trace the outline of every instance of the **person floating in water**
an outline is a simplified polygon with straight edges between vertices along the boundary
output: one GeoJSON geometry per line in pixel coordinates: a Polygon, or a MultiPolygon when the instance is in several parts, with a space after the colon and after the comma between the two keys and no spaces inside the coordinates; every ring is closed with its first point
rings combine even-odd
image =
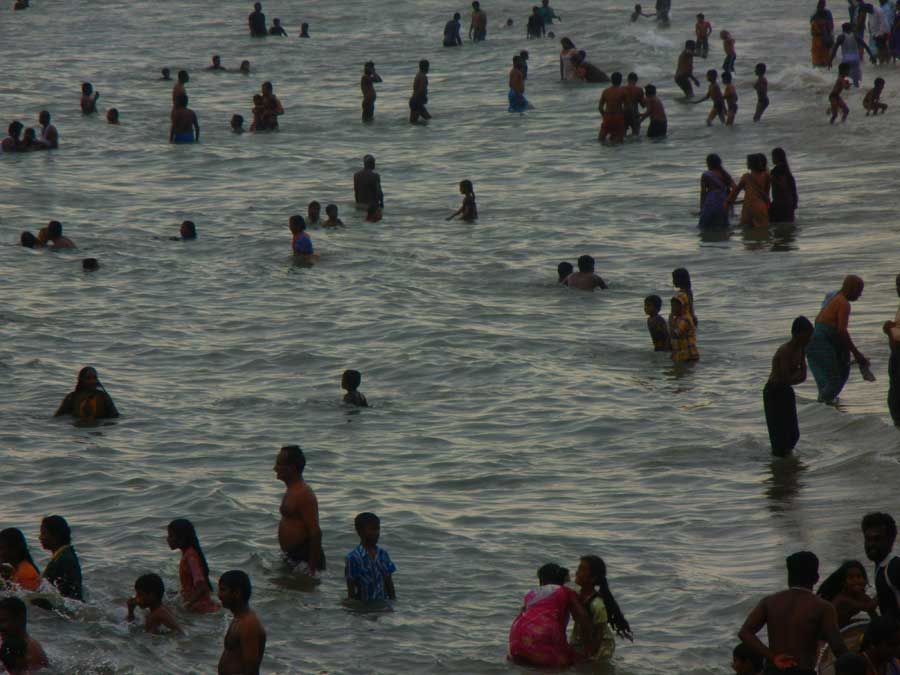
{"type": "Polygon", "coordinates": [[[619,144],[624,141],[625,131],[625,122],[624,109],[625,97],[624,90],[621,86],[623,76],[618,72],[614,72],[611,76],[611,85],[602,92],[599,102],[599,109],[602,116],[602,122],[598,137],[599,142],[604,142],[608,139],[610,144],[619,144]]]}
{"type": "Polygon", "coordinates": [[[850,560],[845,562],[822,583],[817,591],[818,595],[832,604],[835,608],[837,616],[838,627],[842,629],[856,621],[857,615],[864,612],[874,619],[878,611],[878,601],[866,594],[865,590],[869,583],[865,568],[862,563],[855,560],[850,560]]]}
{"type": "Polygon", "coordinates": [[[194,527],[190,521],[185,519],[177,519],[170,522],[167,529],[167,542],[171,550],[180,550],[182,555],[179,566],[179,575],[182,599],[185,609],[198,613],[209,613],[218,611],[219,606],[211,597],[212,586],[209,577],[209,568],[194,527]]]}
{"type": "Polygon", "coordinates": [[[303,38],[310,38],[309,29],[309,25],[306,21],[301,24],[301,31],[298,37],[303,38]]]}
{"type": "Polygon", "coordinates": [[[377,546],[380,535],[380,519],[373,513],[359,513],[354,520],[354,526],[361,543],[345,557],[345,577],[349,599],[364,602],[395,600],[396,594],[392,576],[397,569],[386,550],[377,546]]]}
{"type": "Polygon", "coordinates": [[[223,651],[218,664],[218,675],[259,675],[267,640],[266,631],[259,617],[249,606],[252,588],[248,574],[239,570],[232,570],[223,574],[219,579],[218,597],[223,606],[234,615],[225,636],[223,651]]]}
{"type": "Polygon", "coordinates": [[[807,376],[806,357],[806,348],[813,334],[813,325],[805,316],[799,316],[794,320],[791,330],[791,339],[778,348],[773,358],[771,372],[763,391],[764,411],[773,454],[780,457],[786,456],[792,452],[800,436],[797,418],[796,401],[793,386],[804,382],[807,376]]]}
{"type": "Polygon", "coordinates": [[[575,650],[590,661],[609,661],[615,652],[615,635],[633,642],[633,635],[631,629],[609,587],[606,563],[599,556],[589,555],[581,558],[575,577],[575,584],[579,586],[578,597],[590,617],[593,636],[593,651],[587,651],[581,640],[581,634],[574,626],[570,636],[570,643],[575,650]]]}
{"type": "Polygon", "coordinates": [[[374,118],[374,107],[377,96],[374,84],[383,82],[382,78],[376,72],[374,62],[369,61],[364,64],[364,72],[361,78],[360,85],[363,97],[362,104],[362,122],[371,122],[374,118]]]}
{"type": "Polygon", "coordinates": [[[481,9],[480,2],[476,0],[472,2],[472,12],[470,25],[468,33],[469,39],[476,43],[486,39],[487,23],[487,13],[481,9]]]}
{"type": "Polygon", "coordinates": [[[644,101],[647,111],[640,116],[640,121],[650,118],[650,123],[647,130],[647,138],[664,138],[667,134],[667,118],[664,107],[661,101],[657,96],[657,91],[655,85],[647,84],[644,90],[645,94],[644,101]]]}
{"type": "Polygon", "coordinates": [[[192,241],[197,239],[197,233],[195,223],[189,220],[186,220],[181,223],[179,230],[179,236],[175,237],[170,237],[170,240],[175,241],[192,241]]]}
{"type": "Polygon", "coordinates": [[[176,104],[170,115],[171,121],[169,140],[170,143],[182,144],[199,142],[200,130],[198,119],[194,111],[188,108],[188,96],[185,94],[180,94],[176,100],[176,104]]]}
{"type": "Polygon", "coordinates": [[[559,263],[557,268],[558,278],[558,283],[565,285],[565,280],[573,273],[574,269],[573,265],[569,261],[564,261],[559,263]]]}
{"type": "Polygon", "coordinates": [[[88,82],[82,83],[82,95],[80,105],[82,114],[86,115],[91,114],[98,113],[96,105],[98,99],[100,95],[99,92],[94,92],[92,84],[88,82]]]}
{"type": "Polygon", "coordinates": [[[380,175],[375,170],[376,161],[373,155],[366,155],[363,159],[364,167],[353,175],[354,198],[357,209],[368,209],[370,205],[376,204],[383,208],[384,204],[384,197],[381,185],[380,175]]]}
{"type": "Polygon", "coordinates": [[[347,392],[343,398],[343,402],[352,405],[359,407],[369,407],[366,398],[358,389],[361,383],[361,375],[359,371],[355,370],[347,370],[342,374],[341,387],[347,392]]]}
{"type": "Polygon", "coordinates": [[[112,125],[120,125],[119,116],[119,111],[115,108],[111,108],[107,110],[106,117],[108,123],[112,125]]]}
{"type": "Polygon", "coordinates": [[[86,258],[82,260],[82,267],[83,271],[87,272],[91,272],[99,270],[100,266],[98,260],[95,258],[86,258]]]}
{"type": "Polygon", "coordinates": [[[273,19],[273,25],[269,29],[269,35],[276,36],[282,36],[287,37],[288,35],[286,31],[282,25],[279,18],[273,19]]]}
{"type": "Polygon", "coordinates": [[[826,640],[837,658],[848,650],[838,630],[835,610],[832,605],[814,594],[812,590],[819,578],[818,570],[819,564],[818,558],[811,552],[801,551],[787,557],[788,589],[763,598],[750,613],[739,632],[738,637],[779,672],[802,674],[815,673],[820,639],[826,640]],[[764,644],[756,635],[765,626],[768,632],[768,645],[764,644]]]}
{"type": "Polygon", "coordinates": [[[663,351],[667,352],[671,351],[671,344],[668,332],[668,327],[666,322],[660,314],[662,307],[662,299],[657,295],[650,295],[645,298],[644,303],[644,310],[647,317],[647,327],[655,351],[663,351]]]}
{"type": "Polygon", "coordinates": [[[595,261],[593,257],[589,255],[582,255],[577,259],[578,270],[567,277],[564,283],[571,288],[588,291],[593,291],[596,287],[604,290],[608,288],[607,284],[600,276],[595,273],[595,261]]]}
{"type": "Polygon", "coordinates": [[[41,579],[40,572],[33,560],[24,534],[17,528],[7,528],[0,531],[0,589],[5,590],[15,587],[28,591],[36,591],[40,588],[41,579]]]}
{"type": "Polygon", "coordinates": [[[419,68],[413,83],[413,93],[409,101],[410,114],[409,121],[414,124],[418,122],[420,118],[426,122],[431,119],[431,115],[426,107],[428,100],[428,79],[427,74],[430,68],[429,60],[421,60],[419,63],[419,68]]]}
{"type": "Polygon", "coordinates": [[[225,71],[228,69],[221,65],[221,60],[219,55],[213,55],[211,59],[211,64],[205,69],[208,71],[225,71]]]}
{"type": "Polygon", "coordinates": [[[329,204],[325,206],[325,211],[327,218],[322,224],[322,228],[344,227],[343,221],[338,216],[338,207],[334,204],[329,204]]]}
{"type": "Polygon", "coordinates": [[[19,672],[25,675],[49,667],[49,661],[40,643],[27,633],[27,605],[19,598],[14,596],[0,599],[0,636],[4,650],[15,645],[14,656],[17,666],[23,666],[24,670],[10,672],[19,672]]]}
{"type": "Polygon", "coordinates": [[[240,74],[249,75],[250,73],[250,62],[247,60],[243,60],[240,65],[239,70],[240,74]]]}
{"type": "MultiPolygon", "coordinates": [[[[889,388],[887,400],[890,413],[895,426],[900,427],[900,309],[899,307],[892,320],[886,321],[883,325],[883,331],[887,336],[889,341],[890,355],[888,368],[889,378],[889,388]]],[[[895,285],[896,293],[900,298],[900,273],[895,277],[895,285]]]]}
{"type": "Polygon", "coordinates": [[[51,557],[44,569],[42,577],[54,586],[63,597],[74,599],[79,601],[83,600],[82,573],[79,560],[71,540],[71,531],[67,522],[62,516],[52,515],[42,519],[39,538],[42,547],[51,553],[51,557]]]}
{"type": "Polygon", "coordinates": [[[254,4],[254,10],[248,17],[248,23],[251,36],[256,37],[264,37],[268,35],[268,32],[266,26],[266,19],[265,15],[262,11],[262,4],[258,2],[254,4]]]}
{"type": "Polygon", "coordinates": [[[50,221],[46,227],[41,229],[38,236],[42,244],[50,247],[55,250],[77,248],[75,243],[70,238],[63,236],[63,225],[58,221],[50,221]]]}
{"type": "Polygon", "coordinates": [[[445,25],[443,35],[443,47],[453,47],[462,46],[463,43],[460,35],[461,27],[461,16],[459,12],[455,12],[451,20],[450,19],[445,25]]]}
{"type": "Polygon", "coordinates": [[[70,415],[80,420],[89,421],[119,417],[119,413],[112,399],[98,379],[97,371],[92,367],[83,367],[79,373],[75,390],[66,396],[53,416],[70,415]]]}
{"type": "Polygon", "coordinates": [[[274,468],[277,478],[286,485],[286,492],[282,500],[280,509],[281,515],[278,531],[278,538],[283,560],[294,571],[299,571],[314,577],[319,571],[326,569],[326,561],[322,546],[322,533],[319,525],[318,502],[312,488],[304,481],[303,474],[306,464],[306,458],[301,448],[297,445],[283,446],[278,454],[274,468]]]}
{"type": "Polygon", "coordinates": [[[753,118],[753,122],[758,122],[769,105],[769,99],[767,94],[768,90],[768,82],[765,75],[767,68],[766,63],[757,63],[755,67],[755,73],[757,78],[754,84],[754,89],[757,95],[757,103],[753,118]]]}
{"type": "Polygon", "coordinates": [[[461,207],[447,218],[448,221],[460,216],[463,221],[471,223],[478,219],[478,215],[476,201],[473,185],[470,180],[462,180],[459,185],[459,190],[464,198],[461,207]]]}
{"type": "Polygon", "coordinates": [[[694,41],[687,40],[684,49],[679,56],[674,80],[684,93],[686,98],[689,99],[693,97],[694,93],[691,81],[696,87],[701,85],[693,73],[693,62],[695,47],[694,41]]]}
{"type": "Polygon", "coordinates": [[[807,350],[807,359],[809,368],[812,372],[818,388],[819,401],[831,404],[835,402],[849,377],[851,352],[861,366],[868,366],[869,361],[856,347],[848,332],[851,304],[860,298],[864,289],[864,282],[859,276],[849,275],[844,279],[841,289],[826,301],[815,320],[814,333],[807,350]]]}
{"type": "Polygon", "coordinates": [[[884,90],[885,82],[883,78],[879,77],[874,80],[874,86],[865,95],[863,101],[863,106],[866,111],[866,116],[872,115],[877,116],[878,112],[885,113],[888,107],[887,104],[881,103],[880,98],[884,90]]]}
{"type": "Polygon", "coordinates": [[[127,621],[132,622],[136,621],[135,608],[148,610],[144,620],[144,628],[148,633],[157,634],[164,633],[163,629],[179,634],[184,633],[170,609],[163,602],[165,591],[163,580],[156,574],[151,573],[142,575],[134,583],[135,595],[127,600],[127,621]]]}
{"type": "Polygon", "coordinates": [[[525,79],[523,69],[523,63],[520,56],[516,54],[513,58],[512,67],[509,72],[508,82],[509,86],[508,99],[508,112],[515,113],[523,113],[531,107],[525,96],[525,79]]]}

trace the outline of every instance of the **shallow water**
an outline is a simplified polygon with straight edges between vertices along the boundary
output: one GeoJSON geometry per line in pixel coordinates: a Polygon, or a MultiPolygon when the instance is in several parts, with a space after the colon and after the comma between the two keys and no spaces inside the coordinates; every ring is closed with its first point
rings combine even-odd
{"type": "MultiPolygon", "coordinates": [[[[504,661],[508,629],[541,563],[557,560],[574,570],[580,555],[597,552],[608,561],[611,586],[635,631],[636,643],[618,645],[614,671],[623,675],[727,672],[739,624],[761,594],[783,586],[783,556],[804,547],[818,552],[826,572],[847,557],[863,557],[858,521],[865,510],[893,508],[900,447],[885,406],[888,348],[879,326],[895,312],[892,115],[867,120],[853,91],[849,124],[832,129],[823,113],[833,75],[808,67],[807,9],[764,0],[750,7],[730,0],[705,10],[716,31],[727,26],[737,37],[740,110],[737,129],[705,128],[706,106],[680,104],[670,73],[700,5],[675,3],[672,28],[659,32],[650,20],[628,25],[626,5],[554,3],[567,34],[604,70],[637,70],[644,82],[658,82],[669,116],[670,140],[606,149],[595,144],[599,88],[558,83],[556,43],[522,40],[527,6],[484,4],[491,18],[488,42],[451,52],[436,46],[453,6],[403,0],[363,12],[357,2],[264,4],[268,17],[281,17],[292,37],[253,42],[244,29],[250,3],[50,1],[0,19],[9,75],[1,86],[3,119],[34,122],[40,109],[50,108],[63,140],[60,152],[0,157],[0,287],[3,293],[0,365],[8,383],[0,395],[0,525],[22,527],[36,551],[40,517],[60,512],[72,523],[90,600],[69,621],[34,609],[30,624],[59,672],[208,673],[215,667],[227,618],[184,616],[187,638],[152,638],[124,627],[124,604],[137,575],[158,570],[174,592],[178,558],[165,546],[165,524],[189,516],[198,528],[214,577],[236,566],[248,571],[269,637],[266,673],[519,673],[504,661]],[[868,286],[854,309],[851,330],[879,380],[872,385],[853,375],[839,411],[816,404],[813,380],[797,389],[802,436],[795,460],[771,461],[760,398],[772,354],[798,313],[814,317],[822,297],[848,273],[862,274],[868,286]],[[714,150],[738,176],[746,153],[785,147],[801,191],[798,223],[769,232],[698,236],[694,215],[703,157],[714,150]],[[280,568],[275,537],[281,487],[271,469],[278,446],[299,442],[308,454],[307,477],[318,495],[330,571],[316,591],[299,590],[280,568]],[[342,607],[341,557],[356,544],[352,517],[365,509],[381,514],[383,544],[398,566],[396,612],[359,616],[342,607]],[[671,295],[670,271],[687,266],[694,280],[702,361],[684,373],[650,349],[641,306],[645,294],[671,295]],[[114,424],[88,429],[49,417],[86,364],[94,365],[124,416],[114,424]],[[286,221],[312,199],[339,204],[346,230],[311,232],[323,261],[312,269],[292,265],[286,221]],[[188,91],[203,128],[201,145],[175,148],[166,142],[171,83],[155,81],[163,65],[192,72],[188,91]],[[287,109],[278,134],[232,136],[227,124],[268,79],[287,109]],[[383,223],[366,225],[352,208],[351,177],[366,152],[377,156],[388,205],[383,223]],[[594,254],[610,292],[571,293],[555,285],[556,263],[594,254]],[[505,113],[507,62],[523,47],[531,52],[527,95],[536,109],[523,117],[505,113]],[[35,230],[53,217],[80,246],[78,252],[30,252],[14,245],[21,229],[35,230]],[[431,126],[412,128],[404,117],[418,59],[431,59],[431,126]],[[361,62],[372,58],[383,77],[373,126],[358,123],[361,62]],[[761,125],[752,125],[752,63],[768,62],[772,104],[761,125]],[[119,108],[120,128],[78,114],[79,83],[85,79],[101,92],[100,109],[119,108]],[[350,412],[340,405],[340,373],[359,368],[372,409],[350,412]],[[465,177],[474,181],[482,219],[475,226],[444,220],[460,203],[456,184],[465,177]],[[230,67],[250,58],[253,74],[202,72],[214,52],[230,67]],[[198,223],[198,242],[166,242],[186,217],[198,223]],[[102,270],[85,276],[80,258],[98,257],[102,270]],[[302,20],[310,21],[313,40],[296,39],[302,20]],[[510,14],[517,20],[512,32],[497,27],[510,14]]],[[[721,43],[715,39],[698,72],[721,64],[721,43]]],[[[896,106],[897,73],[885,67],[887,104],[896,106]]]]}

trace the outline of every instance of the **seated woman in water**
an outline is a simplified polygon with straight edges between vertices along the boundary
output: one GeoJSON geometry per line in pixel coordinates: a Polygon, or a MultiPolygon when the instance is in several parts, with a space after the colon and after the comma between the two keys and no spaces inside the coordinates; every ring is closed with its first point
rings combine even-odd
{"type": "Polygon", "coordinates": [[[706,157],[707,169],[701,176],[700,187],[700,216],[698,226],[702,228],[727,228],[729,224],[729,210],[726,203],[730,190],[734,188],[735,184],[732,178],[723,167],[721,158],[716,154],[711,154],[706,157]]]}
{"type": "Polygon", "coordinates": [[[509,659],[519,664],[558,667],[569,667],[579,658],[566,639],[566,629],[570,615],[574,617],[582,636],[582,644],[586,654],[596,653],[593,630],[590,617],[575,592],[564,585],[568,579],[568,570],[550,562],[538,569],[539,588],[532,590],[525,596],[523,608],[513,623],[509,635],[509,659]]]}
{"type": "Polygon", "coordinates": [[[209,579],[209,568],[193,525],[188,519],[176,519],[169,524],[167,532],[167,542],[172,550],[179,549],[182,553],[179,569],[182,599],[186,609],[199,613],[208,613],[217,611],[220,607],[211,597],[212,586],[209,579]]]}
{"type": "Polygon", "coordinates": [[[588,652],[580,639],[580,633],[573,628],[570,639],[572,647],[586,658],[593,660],[609,660],[613,655],[615,648],[614,633],[627,640],[633,641],[633,636],[629,625],[610,590],[606,575],[606,564],[599,556],[589,555],[581,558],[574,581],[579,587],[578,598],[589,614],[592,626],[594,652],[588,652]]]}
{"type": "Polygon", "coordinates": [[[864,611],[872,618],[877,614],[877,601],[868,596],[865,591],[868,584],[867,574],[864,566],[856,560],[850,560],[845,562],[820,585],[817,594],[824,599],[832,603],[837,613],[838,623],[839,628],[843,628],[853,623],[856,616],[864,611]]]}
{"type": "Polygon", "coordinates": [[[9,584],[18,586],[29,591],[35,591],[39,588],[41,581],[40,574],[30,554],[24,534],[18,528],[8,528],[0,531],[0,577],[9,584]]]}
{"type": "Polygon", "coordinates": [[[65,397],[54,416],[70,415],[78,419],[89,421],[100,419],[117,418],[119,414],[111,398],[99,381],[97,371],[92,367],[84,367],[79,373],[75,390],[65,397]]]}

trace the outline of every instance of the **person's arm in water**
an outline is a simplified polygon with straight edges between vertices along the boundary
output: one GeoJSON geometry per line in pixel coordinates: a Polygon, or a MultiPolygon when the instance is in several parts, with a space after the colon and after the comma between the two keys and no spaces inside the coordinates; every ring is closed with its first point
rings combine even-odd
{"type": "Polygon", "coordinates": [[[192,122],[195,133],[195,142],[200,142],[200,129],[198,119],[196,113],[192,113],[192,122]]]}
{"type": "Polygon", "coordinates": [[[582,635],[582,643],[587,654],[593,654],[597,649],[597,645],[594,640],[592,619],[575,593],[572,592],[569,599],[568,608],[574,619],[582,635]]]}
{"type": "Polygon", "coordinates": [[[857,348],[853,342],[849,332],[850,302],[845,300],[839,309],[836,317],[837,321],[836,325],[839,337],[844,343],[847,348],[854,356],[860,365],[868,365],[869,361],[857,348]]]}
{"type": "Polygon", "coordinates": [[[797,665],[794,656],[784,654],[777,654],[773,651],[757,637],[757,633],[767,624],[767,606],[765,598],[750,613],[738,634],[740,640],[758,654],[781,670],[797,665]]]}
{"type": "Polygon", "coordinates": [[[599,288],[604,290],[608,289],[608,286],[604,280],[600,276],[595,274],[594,277],[594,287],[599,288]]]}
{"type": "Polygon", "coordinates": [[[169,138],[169,143],[174,143],[175,129],[175,122],[174,124],[175,116],[175,111],[173,110],[170,116],[171,120],[169,138]]]}

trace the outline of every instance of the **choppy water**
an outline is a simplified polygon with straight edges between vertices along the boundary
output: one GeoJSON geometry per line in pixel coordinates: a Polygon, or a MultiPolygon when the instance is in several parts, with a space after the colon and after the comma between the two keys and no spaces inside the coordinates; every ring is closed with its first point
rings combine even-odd
{"type": "MultiPolygon", "coordinates": [[[[897,73],[886,67],[888,116],[866,120],[855,91],[848,125],[831,129],[824,114],[831,75],[808,67],[807,8],[774,1],[675,4],[671,30],[627,23],[628,4],[554,2],[567,34],[602,68],[632,70],[659,86],[669,114],[670,140],[609,149],[595,144],[598,89],[557,82],[557,43],[523,40],[528,6],[487,2],[489,41],[453,52],[436,46],[453,7],[433,0],[372,5],[348,2],[266,3],[268,18],[280,17],[293,37],[253,42],[244,29],[250,2],[141,3],[38,0],[30,11],[0,14],[6,68],[0,118],[32,121],[47,107],[62,135],[61,151],[1,158],[0,285],[2,292],[0,525],[22,527],[35,549],[41,516],[60,512],[72,522],[90,600],[71,621],[33,611],[32,628],[60,672],[209,673],[215,668],[227,619],[185,617],[186,639],[151,638],[123,627],[124,603],[138,574],[158,570],[177,589],[177,558],[164,543],[164,527],[173,517],[189,516],[197,526],[215,577],[233,567],[246,569],[255,583],[253,603],[269,629],[266,673],[518,673],[504,659],[508,629],[540,563],[555,560],[574,568],[580,555],[599,552],[609,563],[611,585],[635,631],[636,643],[618,648],[614,670],[623,675],[727,672],[736,630],[759,595],[783,585],[783,555],[803,547],[818,551],[826,568],[862,552],[858,520],[865,510],[894,507],[900,451],[884,402],[888,353],[880,326],[895,310],[894,137],[897,73]],[[771,462],[760,399],[771,356],[799,312],[813,317],[823,295],[853,271],[868,281],[850,328],[880,380],[873,385],[852,377],[841,412],[816,404],[812,381],[798,389],[802,437],[796,461],[771,462]],[[693,225],[704,155],[715,150],[738,176],[746,153],[785,147],[800,187],[801,209],[796,227],[703,239],[693,225]],[[277,507],[283,489],[271,469],[278,446],[293,441],[309,453],[307,478],[317,491],[331,572],[315,593],[288,588],[277,559],[277,507]],[[678,49],[700,11],[736,36],[741,113],[735,130],[703,126],[707,107],[679,104],[671,78],[678,49]],[[340,557],[355,544],[352,517],[364,509],[383,516],[382,542],[398,565],[396,612],[372,618],[343,610],[340,557]],[[646,293],[670,294],[669,273],[688,266],[694,278],[702,362],[685,376],[650,349],[641,306],[646,293]],[[112,425],[89,430],[49,417],[86,364],[95,365],[124,416],[112,425]],[[323,260],[312,270],[291,265],[286,219],[312,199],[339,204],[346,230],[311,233],[323,260]],[[171,84],[155,81],[163,65],[192,72],[188,91],[203,128],[201,146],[175,148],[166,143],[171,84]],[[369,151],[378,157],[389,208],[381,225],[364,224],[352,209],[351,175],[369,151]],[[231,113],[249,114],[250,98],[269,79],[287,109],[278,134],[235,137],[227,129],[231,113]],[[612,289],[602,294],[571,293],[554,284],[556,263],[592,252],[612,289]],[[527,95],[537,109],[522,118],[505,113],[508,62],[523,47],[531,52],[527,95]],[[22,229],[35,230],[53,217],[81,247],[72,253],[30,252],[13,245],[22,229]],[[405,103],[418,59],[431,59],[431,126],[410,128],[405,103]],[[374,126],[358,124],[361,62],[372,58],[382,76],[374,126]],[[772,105],[761,125],[752,125],[751,65],[762,57],[769,63],[772,105]],[[121,128],[78,114],[79,83],[87,79],[101,92],[100,108],[119,107],[121,128]],[[372,408],[355,414],[340,406],[339,373],[358,367],[372,408]],[[443,220],[460,202],[456,185],[462,177],[474,180],[482,219],[475,226],[443,220]],[[213,52],[230,68],[250,58],[253,75],[203,73],[213,52]],[[198,223],[198,242],[164,241],[186,217],[198,223]],[[103,269],[85,276],[78,261],[89,254],[103,269]],[[310,21],[313,40],[297,40],[301,20],[310,21]],[[517,19],[514,31],[497,28],[509,14],[517,19]]],[[[722,49],[715,39],[707,67],[719,67],[722,49]]]]}

